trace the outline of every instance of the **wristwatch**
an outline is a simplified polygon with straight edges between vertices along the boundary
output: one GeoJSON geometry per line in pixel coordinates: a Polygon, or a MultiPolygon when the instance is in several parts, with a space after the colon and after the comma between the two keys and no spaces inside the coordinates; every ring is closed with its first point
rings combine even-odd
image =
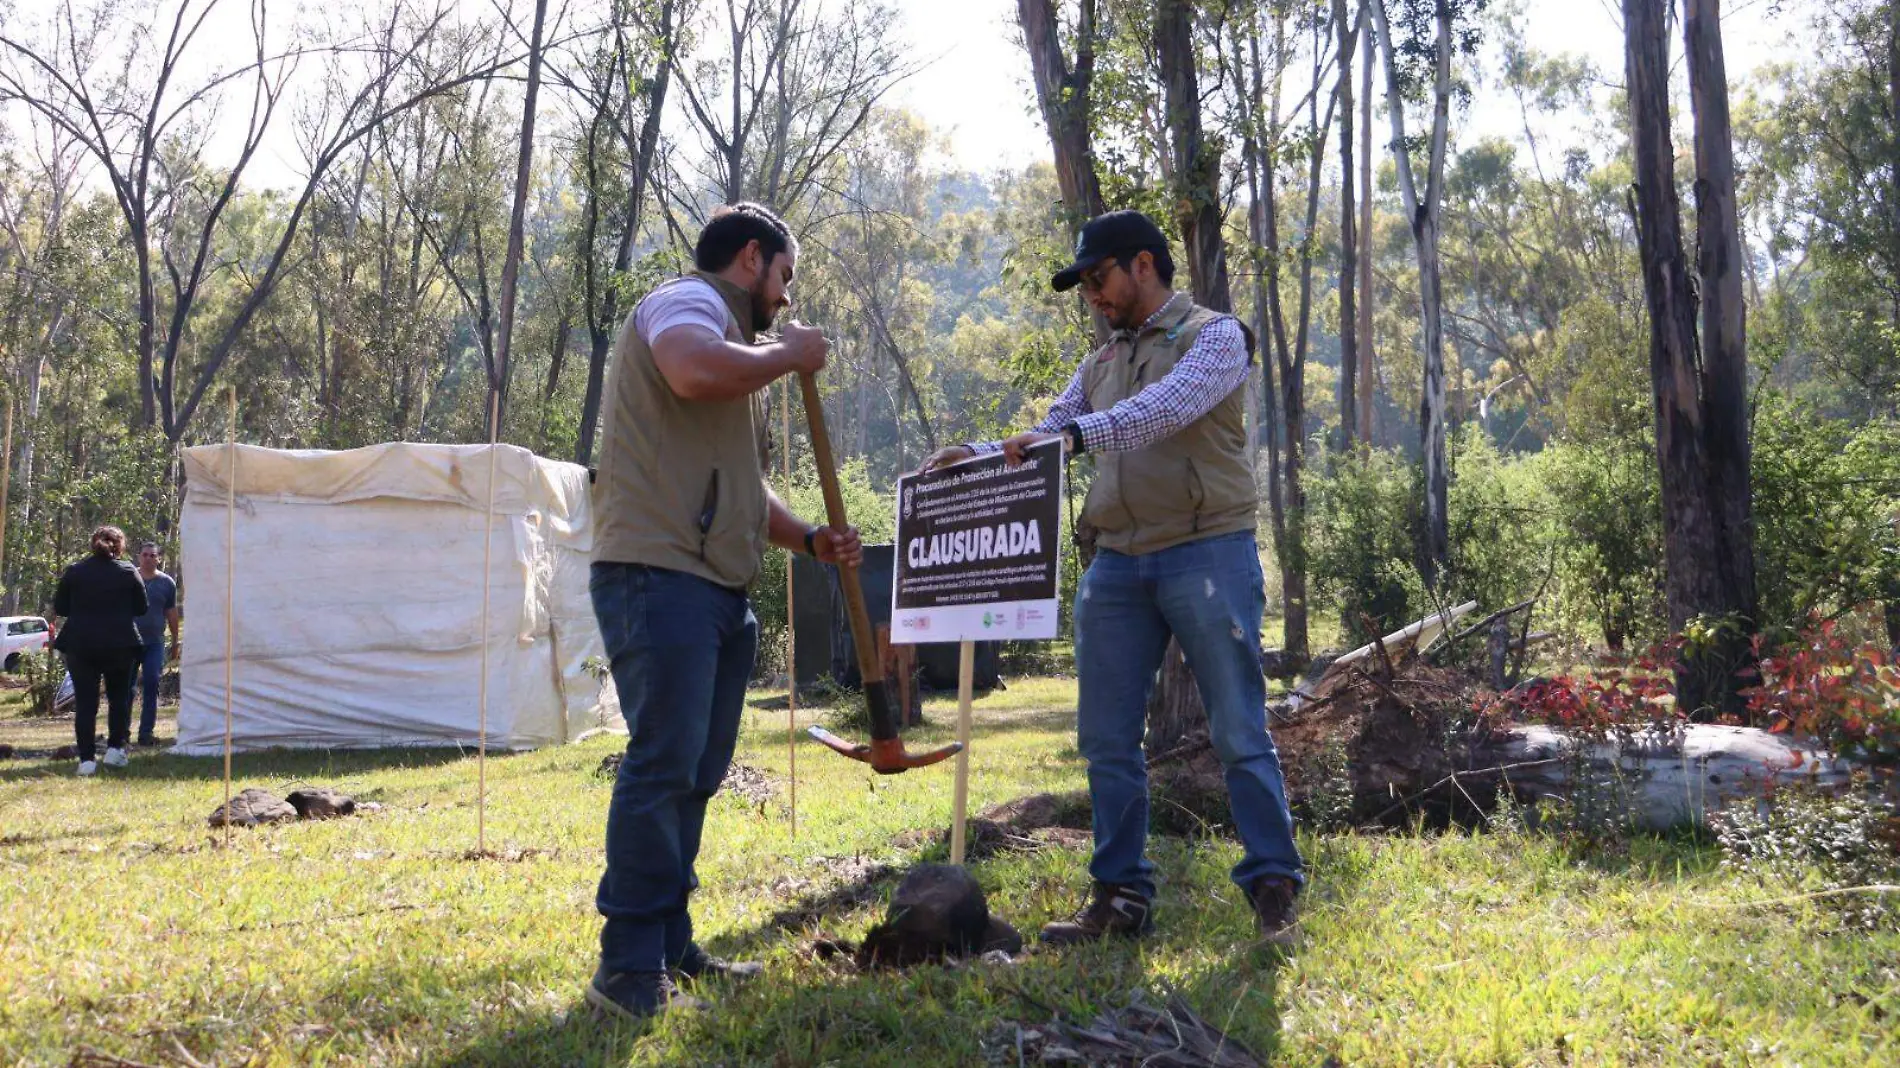
{"type": "Polygon", "coordinates": [[[815,539],[816,535],[821,528],[815,525],[808,528],[804,536],[804,541],[807,554],[816,558],[815,539]]]}

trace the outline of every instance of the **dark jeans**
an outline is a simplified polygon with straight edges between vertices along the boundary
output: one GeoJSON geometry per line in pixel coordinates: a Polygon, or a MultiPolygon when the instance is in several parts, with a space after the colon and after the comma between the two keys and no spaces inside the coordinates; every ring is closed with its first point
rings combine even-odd
{"type": "Polygon", "coordinates": [[[75,738],[79,761],[93,761],[96,757],[95,736],[100,686],[103,681],[108,704],[107,747],[123,749],[127,744],[130,721],[131,673],[138,647],[127,647],[122,649],[64,652],[67,669],[73,680],[75,697],[75,738]]]}
{"type": "Polygon", "coordinates": [[[595,563],[589,586],[630,737],[612,793],[606,828],[606,867],[597,892],[597,909],[606,918],[600,935],[603,972],[656,972],[678,964],[693,939],[687,899],[698,884],[694,871],[707,805],[728,770],[736,744],[746,688],[758,646],[758,625],[745,594],[680,572],[627,564],[595,563]]]}
{"type": "Polygon", "coordinates": [[[1223,766],[1235,825],[1245,854],[1230,876],[1243,890],[1265,874],[1305,883],[1277,752],[1266,726],[1266,697],[1258,639],[1264,607],[1263,578],[1254,537],[1246,532],[1198,540],[1137,557],[1101,549],[1081,579],[1075,607],[1075,655],[1079,674],[1078,747],[1088,764],[1095,847],[1090,869],[1092,878],[1154,895],[1153,867],[1144,855],[1149,818],[1148,778],[1142,746],[1147,702],[1170,635],[1180,644],[1207,711],[1212,745],[1223,766]]]}
{"type": "Polygon", "coordinates": [[[142,674],[143,687],[141,691],[142,701],[139,723],[139,739],[150,739],[154,735],[159,695],[166,654],[166,643],[162,636],[158,640],[146,643],[137,650],[130,674],[132,688],[138,688],[142,674]]]}

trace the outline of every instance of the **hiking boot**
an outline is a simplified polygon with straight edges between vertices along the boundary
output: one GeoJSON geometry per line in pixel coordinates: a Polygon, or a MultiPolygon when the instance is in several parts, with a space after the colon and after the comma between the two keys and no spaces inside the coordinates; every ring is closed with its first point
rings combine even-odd
{"type": "Polygon", "coordinates": [[[681,993],[667,974],[659,972],[626,972],[607,974],[597,971],[584,994],[586,1002],[610,1018],[630,1022],[639,1022],[668,1011],[709,1009],[708,1003],[681,993]]]}
{"type": "Polygon", "coordinates": [[[94,775],[97,770],[97,761],[85,760],[78,763],[76,774],[81,777],[89,777],[94,775]]]}
{"type": "Polygon", "coordinates": [[[110,747],[105,750],[103,762],[107,767],[122,768],[128,765],[129,759],[123,748],[110,747]]]}
{"type": "Polygon", "coordinates": [[[136,745],[141,748],[151,748],[156,747],[160,744],[156,736],[149,734],[143,734],[139,736],[136,745]]]}
{"type": "Polygon", "coordinates": [[[1153,930],[1151,900],[1132,888],[1097,882],[1093,887],[1092,900],[1070,920],[1048,923],[1042,928],[1040,938],[1045,945],[1061,946],[1099,940],[1109,936],[1136,937],[1148,934],[1153,930]]]}
{"type": "Polygon", "coordinates": [[[708,978],[729,980],[737,982],[756,978],[764,972],[762,963],[749,961],[735,962],[713,956],[705,952],[697,943],[692,943],[688,948],[680,963],[671,970],[677,980],[697,981],[708,978]]]}
{"type": "Polygon", "coordinates": [[[1300,888],[1293,879],[1277,876],[1262,876],[1254,881],[1249,891],[1258,929],[1264,942],[1273,946],[1292,947],[1297,935],[1297,918],[1296,901],[1300,888]]]}

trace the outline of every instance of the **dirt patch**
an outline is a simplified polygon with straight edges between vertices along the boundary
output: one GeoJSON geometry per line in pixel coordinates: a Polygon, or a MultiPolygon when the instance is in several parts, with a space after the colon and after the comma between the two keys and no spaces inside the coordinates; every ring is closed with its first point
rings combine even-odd
{"type": "Polygon", "coordinates": [[[1357,822],[1373,821],[1391,808],[1394,798],[1409,797],[1429,788],[1462,764],[1462,731],[1470,720],[1477,683],[1465,674],[1410,658],[1387,671],[1383,663],[1362,661],[1341,671],[1334,682],[1296,710],[1274,720],[1272,728],[1286,774],[1290,799],[1297,804],[1310,803],[1323,794],[1335,795],[1342,816],[1357,822]]]}
{"type": "MultiPolygon", "coordinates": [[[[985,808],[966,823],[966,861],[974,862],[1000,853],[1028,851],[1051,847],[1087,846],[1091,841],[1091,807],[1087,793],[1078,791],[1064,794],[1040,793],[985,808]]],[[[951,829],[916,829],[899,835],[893,842],[897,847],[908,850],[936,848],[949,849],[951,829]]]]}
{"type": "MultiPolygon", "coordinates": [[[[720,786],[721,792],[730,793],[748,805],[762,810],[770,802],[774,801],[785,788],[782,781],[753,766],[740,762],[733,762],[720,786]]],[[[611,779],[618,775],[623,753],[612,753],[604,756],[592,774],[600,778],[611,779]]]]}
{"type": "Polygon", "coordinates": [[[800,930],[820,924],[835,915],[849,911],[878,900],[887,886],[895,883],[902,873],[900,866],[855,855],[850,857],[823,857],[805,862],[797,873],[781,875],[770,884],[769,896],[779,899],[795,899],[792,905],[775,913],[766,923],[767,928],[777,930],[800,930]]]}
{"type": "Polygon", "coordinates": [[[735,762],[731,766],[721,786],[723,791],[732,793],[754,807],[762,808],[779,794],[782,788],[780,781],[768,775],[759,769],[743,763],[735,762]]]}
{"type": "MultiPolygon", "coordinates": [[[[1477,684],[1467,675],[1408,658],[1388,667],[1380,658],[1371,656],[1334,672],[1295,708],[1286,703],[1270,708],[1270,727],[1281,761],[1290,802],[1297,814],[1326,821],[1366,823],[1409,818],[1405,805],[1394,811],[1391,802],[1429,789],[1462,764],[1462,729],[1469,720],[1477,684]]],[[[1223,768],[1204,731],[1198,731],[1177,747],[1150,760],[1151,826],[1155,833],[1193,836],[1222,832],[1233,822],[1223,768]]]]}

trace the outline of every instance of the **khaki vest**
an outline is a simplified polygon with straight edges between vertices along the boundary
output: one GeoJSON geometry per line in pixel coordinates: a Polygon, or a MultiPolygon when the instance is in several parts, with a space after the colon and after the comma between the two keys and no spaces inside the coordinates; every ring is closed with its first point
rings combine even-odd
{"type": "MultiPolygon", "coordinates": [[[[1084,520],[1099,530],[1097,546],[1126,554],[1146,554],[1202,538],[1256,528],[1258,494],[1248,459],[1244,417],[1246,389],[1237,388],[1200,418],[1167,439],[1139,450],[1097,455],[1094,479],[1084,505],[1084,520]]],[[[1204,325],[1228,316],[1190,304],[1169,309],[1155,325],[1139,332],[1119,332],[1091,356],[1082,379],[1091,410],[1101,413],[1164,377],[1193,344],[1204,325]]]]}
{"type": "MultiPolygon", "coordinates": [[[[651,350],[634,328],[635,316],[629,315],[618,335],[606,398],[600,460],[594,486],[595,560],[658,567],[692,574],[729,588],[744,588],[755,578],[767,543],[767,498],[763,480],[767,420],[758,407],[759,395],[720,401],[689,401],[679,398],[661,376],[651,350]]],[[[720,277],[694,273],[719,291],[728,308],[725,338],[735,343],[754,345],[750,294],[720,277]]],[[[683,277],[660,287],[697,283],[683,277]]]]}

